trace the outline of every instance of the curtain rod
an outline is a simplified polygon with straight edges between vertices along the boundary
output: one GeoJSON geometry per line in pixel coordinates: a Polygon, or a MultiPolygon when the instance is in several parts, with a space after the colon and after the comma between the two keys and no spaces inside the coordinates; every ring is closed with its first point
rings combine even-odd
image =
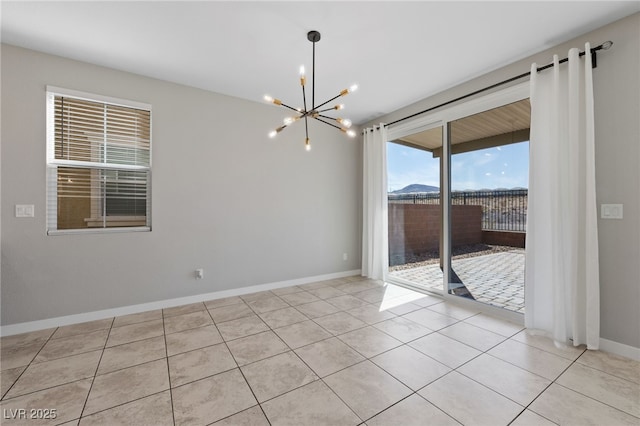
{"type": "MultiPolygon", "coordinates": [[[[440,104],[415,113],[383,125],[386,127],[406,120],[456,102],[509,83],[531,75],[531,71],[530,71],[494,84],[440,104]]],[[[597,68],[597,59],[596,52],[600,50],[607,50],[611,48],[614,43],[611,41],[607,41],[591,49],[590,50],[592,61],[592,68],[597,68]]],[[[555,66],[553,62],[544,66],[537,68],[535,72],[539,72],[555,66]]],[[[564,58],[559,61],[559,64],[567,62],[569,58],[564,58]]],[[[587,52],[581,51],[578,56],[581,57],[587,52]]]]}

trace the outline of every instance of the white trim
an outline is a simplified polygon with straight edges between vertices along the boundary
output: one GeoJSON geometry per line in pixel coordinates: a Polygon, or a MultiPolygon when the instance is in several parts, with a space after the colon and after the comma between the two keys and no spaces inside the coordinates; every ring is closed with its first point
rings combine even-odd
{"type": "Polygon", "coordinates": [[[118,170],[135,171],[146,171],[150,170],[150,166],[145,166],[121,164],[100,162],[95,162],[74,160],[52,159],[48,164],[54,166],[73,167],[87,169],[106,169],[120,171],[118,170]]]}
{"type": "Polygon", "coordinates": [[[599,350],[603,352],[607,352],[628,358],[638,361],[640,361],[640,348],[635,347],[602,338],[599,338],[599,350]]]}
{"type": "Polygon", "coordinates": [[[143,232],[150,232],[152,227],[146,226],[132,226],[130,227],[105,227],[107,228],[100,227],[90,228],[68,229],[51,229],[47,230],[47,235],[50,236],[62,235],[81,234],[93,234],[116,233],[143,232]]]}
{"type": "Polygon", "coordinates": [[[489,94],[485,96],[467,101],[462,104],[453,106],[444,111],[444,116],[443,121],[452,121],[463,118],[525,99],[530,98],[530,83],[527,81],[489,94]]]}
{"type": "Polygon", "coordinates": [[[89,101],[105,103],[120,106],[128,107],[143,110],[152,111],[152,105],[146,103],[96,94],[76,90],[68,89],[47,85],[46,87],[46,91],[57,95],[72,97],[89,101]]]}
{"type": "Polygon", "coordinates": [[[262,291],[299,285],[356,275],[360,275],[361,269],[307,277],[277,282],[263,284],[196,295],[121,307],[53,318],[8,325],[0,326],[0,336],[7,336],[34,331],[102,319],[183,305],[262,291]]]}

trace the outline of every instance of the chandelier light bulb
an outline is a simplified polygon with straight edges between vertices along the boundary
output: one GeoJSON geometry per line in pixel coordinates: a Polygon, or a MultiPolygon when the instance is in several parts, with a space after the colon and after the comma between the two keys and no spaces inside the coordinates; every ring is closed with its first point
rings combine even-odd
{"type": "Polygon", "coordinates": [[[300,69],[300,82],[302,86],[305,86],[306,83],[305,70],[304,66],[301,66],[300,69]]]}
{"type": "Polygon", "coordinates": [[[272,97],[269,95],[264,95],[263,99],[267,102],[272,103],[276,105],[280,105],[283,103],[278,99],[276,99],[272,97]]]}
{"type": "Polygon", "coordinates": [[[277,135],[277,131],[275,130],[271,130],[273,131],[269,132],[268,136],[273,139],[277,135]]]}
{"type": "Polygon", "coordinates": [[[341,110],[345,108],[345,105],[343,104],[339,104],[334,107],[337,110],[341,110]]]}
{"type": "Polygon", "coordinates": [[[358,85],[356,84],[354,84],[347,89],[345,89],[340,92],[340,96],[345,96],[348,94],[352,93],[358,89],[358,85]]]}
{"type": "Polygon", "coordinates": [[[349,128],[352,126],[352,122],[348,119],[337,118],[336,121],[341,124],[347,128],[349,128]]]}
{"type": "Polygon", "coordinates": [[[356,132],[353,130],[349,130],[346,132],[348,136],[353,138],[354,137],[356,136],[356,132]]]}
{"type": "Polygon", "coordinates": [[[283,119],[283,123],[287,126],[299,120],[301,118],[299,117],[287,117],[283,119]]]}
{"type": "Polygon", "coordinates": [[[305,147],[306,151],[310,151],[311,149],[310,141],[309,138],[306,138],[305,143],[305,147]]]}

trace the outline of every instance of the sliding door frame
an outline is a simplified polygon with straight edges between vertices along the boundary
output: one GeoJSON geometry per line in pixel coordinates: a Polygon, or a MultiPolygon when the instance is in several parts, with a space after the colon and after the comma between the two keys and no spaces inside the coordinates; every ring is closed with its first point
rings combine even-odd
{"type": "MultiPolygon", "coordinates": [[[[426,130],[441,126],[443,138],[442,142],[443,156],[441,175],[443,179],[440,185],[443,195],[443,220],[442,224],[443,244],[441,256],[444,256],[443,271],[444,276],[442,290],[440,294],[446,301],[450,301],[515,321],[523,322],[524,318],[523,314],[513,312],[493,306],[466,299],[452,294],[448,294],[448,289],[451,282],[451,158],[451,138],[450,126],[453,121],[519,101],[530,97],[530,82],[524,82],[434,112],[417,117],[387,128],[387,139],[390,141],[426,130]]],[[[419,287],[404,280],[391,280],[403,285],[409,285],[413,288],[427,289],[419,287]]]]}

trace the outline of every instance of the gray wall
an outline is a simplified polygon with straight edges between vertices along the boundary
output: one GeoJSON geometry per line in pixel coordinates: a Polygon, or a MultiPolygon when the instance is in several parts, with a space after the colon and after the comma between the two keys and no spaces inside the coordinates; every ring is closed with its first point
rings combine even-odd
{"type": "Polygon", "coordinates": [[[368,124],[387,123],[530,70],[531,62],[535,62],[540,66],[551,62],[553,53],[563,58],[571,47],[584,48],[584,43],[588,41],[593,47],[609,39],[615,43],[612,49],[598,54],[598,67],[594,70],[597,203],[620,203],[624,205],[624,220],[599,220],[599,243],[601,294],[601,337],[616,342],[640,348],[640,219],[640,97],[640,14],[636,14],[568,42],[482,76],[384,116],[368,124]]]}
{"type": "Polygon", "coordinates": [[[360,269],[361,143],[327,126],[311,126],[312,152],[304,151],[304,126],[297,125],[281,133],[275,141],[265,135],[287,115],[274,106],[234,98],[2,44],[2,135],[1,156],[2,259],[1,322],[5,325],[267,283],[360,269]],[[152,232],[46,236],[45,221],[45,85],[50,85],[153,104],[152,232]],[[14,204],[35,204],[35,218],[14,218],[14,204]],[[194,268],[205,269],[205,278],[199,282],[194,279],[194,268]],[[348,253],[349,261],[343,261],[342,253],[348,253]]]}

